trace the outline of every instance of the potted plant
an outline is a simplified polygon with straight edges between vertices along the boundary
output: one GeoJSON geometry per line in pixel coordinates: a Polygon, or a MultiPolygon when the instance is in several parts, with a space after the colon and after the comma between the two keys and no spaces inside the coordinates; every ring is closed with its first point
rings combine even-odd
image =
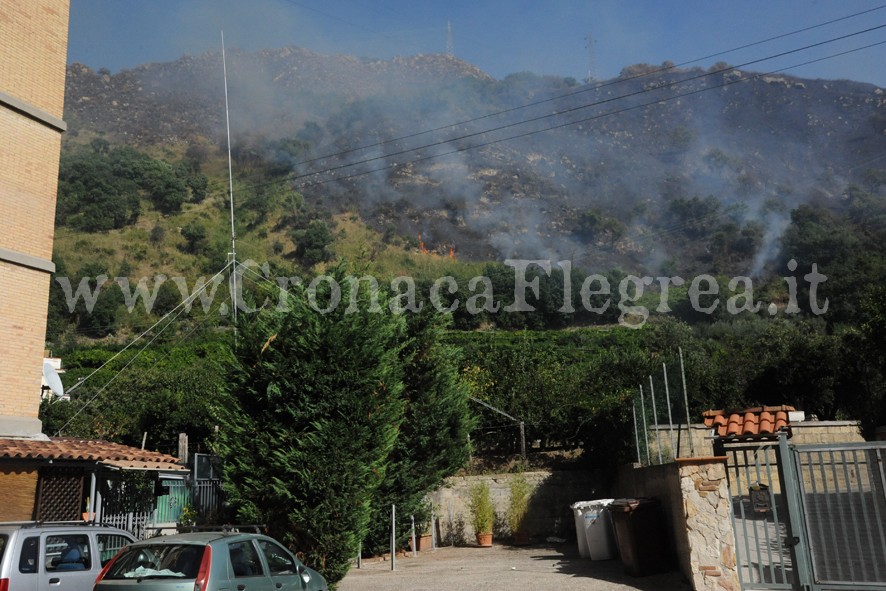
{"type": "Polygon", "coordinates": [[[482,547],[490,547],[492,544],[492,531],[495,515],[495,511],[490,492],[489,485],[485,482],[478,482],[470,489],[469,508],[471,515],[471,524],[476,536],[477,544],[482,547]]]}
{"type": "MultiPolygon", "coordinates": [[[[426,503],[418,512],[416,516],[415,527],[415,551],[422,551],[431,550],[433,547],[432,528],[434,527],[433,518],[433,510],[430,503],[426,503]]],[[[413,543],[410,538],[410,545],[413,543]]]]}
{"type": "Polygon", "coordinates": [[[511,532],[514,538],[514,545],[527,545],[529,542],[529,535],[525,528],[525,520],[527,513],[532,490],[530,485],[525,476],[521,473],[511,479],[509,484],[510,494],[507,516],[508,524],[511,532]]]}

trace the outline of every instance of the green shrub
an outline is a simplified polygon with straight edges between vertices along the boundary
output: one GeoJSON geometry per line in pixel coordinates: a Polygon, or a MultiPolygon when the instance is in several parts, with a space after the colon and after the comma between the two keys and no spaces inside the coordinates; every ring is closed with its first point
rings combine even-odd
{"type": "Polygon", "coordinates": [[[470,489],[469,508],[471,515],[471,524],[475,534],[492,533],[495,514],[494,506],[492,500],[489,485],[485,482],[478,482],[470,489]]]}

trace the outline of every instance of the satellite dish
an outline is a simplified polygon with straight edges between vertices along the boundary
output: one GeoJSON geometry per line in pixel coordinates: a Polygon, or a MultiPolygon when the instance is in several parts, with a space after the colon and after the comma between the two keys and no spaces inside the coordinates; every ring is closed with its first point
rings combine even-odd
{"type": "Polygon", "coordinates": [[[52,391],[55,396],[62,397],[64,394],[64,388],[60,378],[57,372],[50,361],[44,361],[43,366],[43,377],[50,390],[52,391]]]}

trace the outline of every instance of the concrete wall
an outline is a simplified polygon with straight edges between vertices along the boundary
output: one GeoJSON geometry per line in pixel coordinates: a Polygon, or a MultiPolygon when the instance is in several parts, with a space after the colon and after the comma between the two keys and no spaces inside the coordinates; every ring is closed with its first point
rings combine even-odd
{"type": "MultiPolygon", "coordinates": [[[[572,471],[536,471],[522,473],[533,488],[527,519],[528,533],[537,540],[552,536],[575,540],[574,517],[569,505],[578,501],[594,500],[603,496],[600,478],[589,472],[576,470],[572,471]]],[[[451,533],[456,544],[473,543],[474,533],[470,524],[470,514],[467,507],[471,487],[477,482],[484,481],[489,485],[497,515],[494,535],[499,538],[512,536],[506,525],[507,508],[510,494],[509,484],[516,474],[495,474],[489,475],[451,477],[431,498],[438,518],[438,532],[441,544],[449,543],[451,533]],[[452,529],[449,525],[450,509],[452,516],[452,529]]]]}
{"type": "Polygon", "coordinates": [[[51,262],[61,134],[64,129],[63,112],[69,9],[69,0],[4,0],[0,14],[0,361],[0,436],[41,436],[41,425],[38,416],[50,273],[55,268],[51,262]]]}

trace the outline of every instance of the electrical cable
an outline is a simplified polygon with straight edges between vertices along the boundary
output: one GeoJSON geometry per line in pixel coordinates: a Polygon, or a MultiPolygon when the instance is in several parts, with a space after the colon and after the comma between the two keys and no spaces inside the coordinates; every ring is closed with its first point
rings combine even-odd
{"type": "Polygon", "coordinates": [[[886,4],[874,8],[767,38],[676,64],[662,67],[595,85],[589,85],[585,88],[483,115],[430,129],[360,146],[298,162],[292,166],[300,166],[332,158],[339,158],[344,155],[358,151],[377,147],[475,122],[566,98],[620,84],[640,78],[649,77],[686,66],[785,38],[867,14],[886,8],[886,4]]]}
{"type": "MultiPolygon", "coordinates": [[[[293,180],[298,180],[308,177],[315,176],[371,162],[444,145],[531,123],[622,100],[674,87],[678,85],[702,79],[782,57],[885,28],[884,24],[794,49],[749,61],[738,65],[722,68],[664,84],[652,89],[643,89],[591,103],[570,108],[467,134],[426,144],[412,148],[363,159],[296,176],[293,180]]],[[[561,125],[550,127],[530,133],[537,133],[587,121],[590,119],[585,119],[561,125]]],[[[769,72],[765,75],[814,63],[821,60],[812,60],[801,64],[769,72]]],[[[490,143],[495,143],[521,137],[525,134],[521,134],[490,143]]],[[[866,49],[880,44],[872,44],[860,49],[866,49]]],[[[369,171],[375,172],[389,168],[389,167],[369,171]]],[[[663,102],[670,99],[662,99],[654,102],[663,102]]],[[[827,58],[838,56],[844,54],[836,54],[827,58]]],[[[435,155],[431,157],[439,157],[442,155],[435,155]]],[[[410,161],[412,163],[422,159],[410,161]]],[[[447,151],[444,155],[452,153],[447,151]]]]}

